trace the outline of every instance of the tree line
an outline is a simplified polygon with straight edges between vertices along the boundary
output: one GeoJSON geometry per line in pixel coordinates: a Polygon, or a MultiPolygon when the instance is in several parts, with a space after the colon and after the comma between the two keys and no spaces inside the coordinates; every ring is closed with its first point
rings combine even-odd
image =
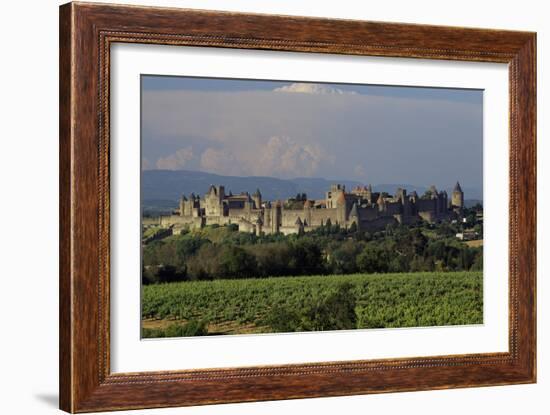
{"type": "Polygon", "coordinates": [[[415,226],[389,225],[385,230],[377,232],[358,231],[356,227],[345,229],[328,223],[313,231],[299,235],[265,235],[261,236],[240,232],[235,225],[221,227],[211,226],[197,232],[193,231],[147,244],[143,250],[143,266],[142,279],[144,284],[179,281],[275,277],[280,276],[369,273],[483,270],[483,256],[482,247],[470,247],[454,238],[459,226],[448,223],[415,226]]]}

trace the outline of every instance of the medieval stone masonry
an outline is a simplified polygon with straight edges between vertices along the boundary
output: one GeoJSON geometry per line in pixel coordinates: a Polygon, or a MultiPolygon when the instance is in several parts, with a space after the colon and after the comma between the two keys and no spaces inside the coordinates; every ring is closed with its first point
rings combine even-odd
{"type": "Polygon", "coordinates": [[[425,194],[419,197],[415,191],[408,195],[405,189],[398,188],[393,196],[386,193],[372,192],[372,186],[359,186],[348,192],[343,185],[333,184],[327,192],[324,199],[311,200],[304,194],[282,201],[263,201],[259,188],[252,196],[247,192],[233,195],[230,191],[227,195],[223,185],[211,185],[204,197],[193,194],[181,197],[178,208],[172,215],[159,217],[159,223],[162,227],[171,228],[176,233],[183,229],[198,228],[214,224],[221,225],[236,224],[240,231],[258,234],[282,233],[286,235],[296,233],[307,232],[322,226],[337,224],[345,228],[354,226],[359,230],[380,230],[392,223],[413,224],[419,221],[433,222],[455,219],[461,216],[464,205],[464,193],[457,181],[449,202],[446,190],[440,192],[432,185],[425,194]]]}

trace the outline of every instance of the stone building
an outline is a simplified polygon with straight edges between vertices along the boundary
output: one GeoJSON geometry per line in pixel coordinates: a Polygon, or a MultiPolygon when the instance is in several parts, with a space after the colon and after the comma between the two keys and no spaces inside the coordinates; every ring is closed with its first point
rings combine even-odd
{"type": "Polygon", "coordinates": [[[452,192],[451,205],[452,209],[456,209],[461,211],[464,207],[464,194],[458,181],[457,182],[452,192]]]}
{"type": "Polygon", "coordinates": [[[434,222],[459,217],[464,206],[464,195],[458,181],[452,193],[450,204],[446,191],[439,191],[432,185],[421,198],[414,190],[410,195],[405,189],[398,188],[394,195],[374,191],[370,185],[357,187],[348,192],[343,184],[333,184],[321,200],[312,200],[305,197],[283,201],[263,201],[260,189],[251,195],[247,192],[234,195],[230,192],[226,194],[224,185],[211,186],[202,198],[193,194],[181,197],[178,208],[172,215],[159,217],[160,226],[173,228],[175,232],[184,228],[200,228],[206,225],[222,225],[236,224],[240,231],[258,234],[271,234],[278,233],[289,234],[307,232],[329,223],[347,228],[354,224],[360,230],[373,230],[384,229],[387,225],[396,223],[411,224],[421,221],[434,222]]]}

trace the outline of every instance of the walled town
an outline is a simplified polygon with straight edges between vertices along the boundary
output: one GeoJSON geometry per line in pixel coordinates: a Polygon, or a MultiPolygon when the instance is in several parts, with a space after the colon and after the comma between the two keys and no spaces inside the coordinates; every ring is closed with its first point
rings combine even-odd
{"type": "Polygon", "coordinates": [[[393,196],[383,192],[373,192],[372,186],[360,186],[347,191],[344,185],[334,183],[326,193],[324,199],[308,199],[306,194],[299,194],[295,197],[284,200],[264,201],[258,188],[252,195],[247,192],[237,194],[227,193],[223,185],[211,186],[203,197],[193,194],[181,197],[178,208],[171,214],[154,219],[163,228],[170,229],[175,234],[184,229],[195,229],[210,225],[225,225],[234,224],[238,226],[239,231],[253,233],[257,235],[281,233],[285,235],[308,232],[322,226],[337,224],[346,229],[353,226],[357,229],[370,231],[383,229],[389,224],[412,224],[422,221],[432,223],[460,218],[464,207],[464,194],[458,181],[449,199],[447,191],[438,191],[433,185],[421,197],[414,191],[407,195],[406,189],[398,188],[393,196]]]}

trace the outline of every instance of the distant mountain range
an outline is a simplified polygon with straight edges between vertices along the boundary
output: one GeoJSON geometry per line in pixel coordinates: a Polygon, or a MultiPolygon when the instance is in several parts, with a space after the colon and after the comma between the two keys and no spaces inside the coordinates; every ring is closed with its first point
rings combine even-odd
{"type": "MultiPolygon", "coordinates": [[[[235,194],[248,191],[252,193],[259,187],[264,200],[272,200],[285,199],[294,196],[298,193],[306,193],[310,199],[320,199],[324,197],[331,184],[338,183],[345,185],[350,190],[356,186],[366,184],[357,181],[337,179],[331,180],[320,178],[304,178],[280,179],[271,177],[251,176],[246,177],[226,176],[197,171],[173,170],[144,170],[142,174],[142,199],[144,207],[169,208],[175,206],[182,194],[188,195],[192,192],[199,195],[205,194],[211,184],[218,185],[224,185],[227,192],[231,191],[235,194]]],[[[409,193],[415,190],[421,195],[429,187],[409,184],[373,184],[373,190],[379,192],[387,192],[393,195],[398,187],[405,188],[409,193]]],[[[464,188],[466,203],[481,201],[483,197],[481,189],[464,188]]],[[[455,183],[449,183],[450,187],[445,189],[450,194],[455,183]]]]}

